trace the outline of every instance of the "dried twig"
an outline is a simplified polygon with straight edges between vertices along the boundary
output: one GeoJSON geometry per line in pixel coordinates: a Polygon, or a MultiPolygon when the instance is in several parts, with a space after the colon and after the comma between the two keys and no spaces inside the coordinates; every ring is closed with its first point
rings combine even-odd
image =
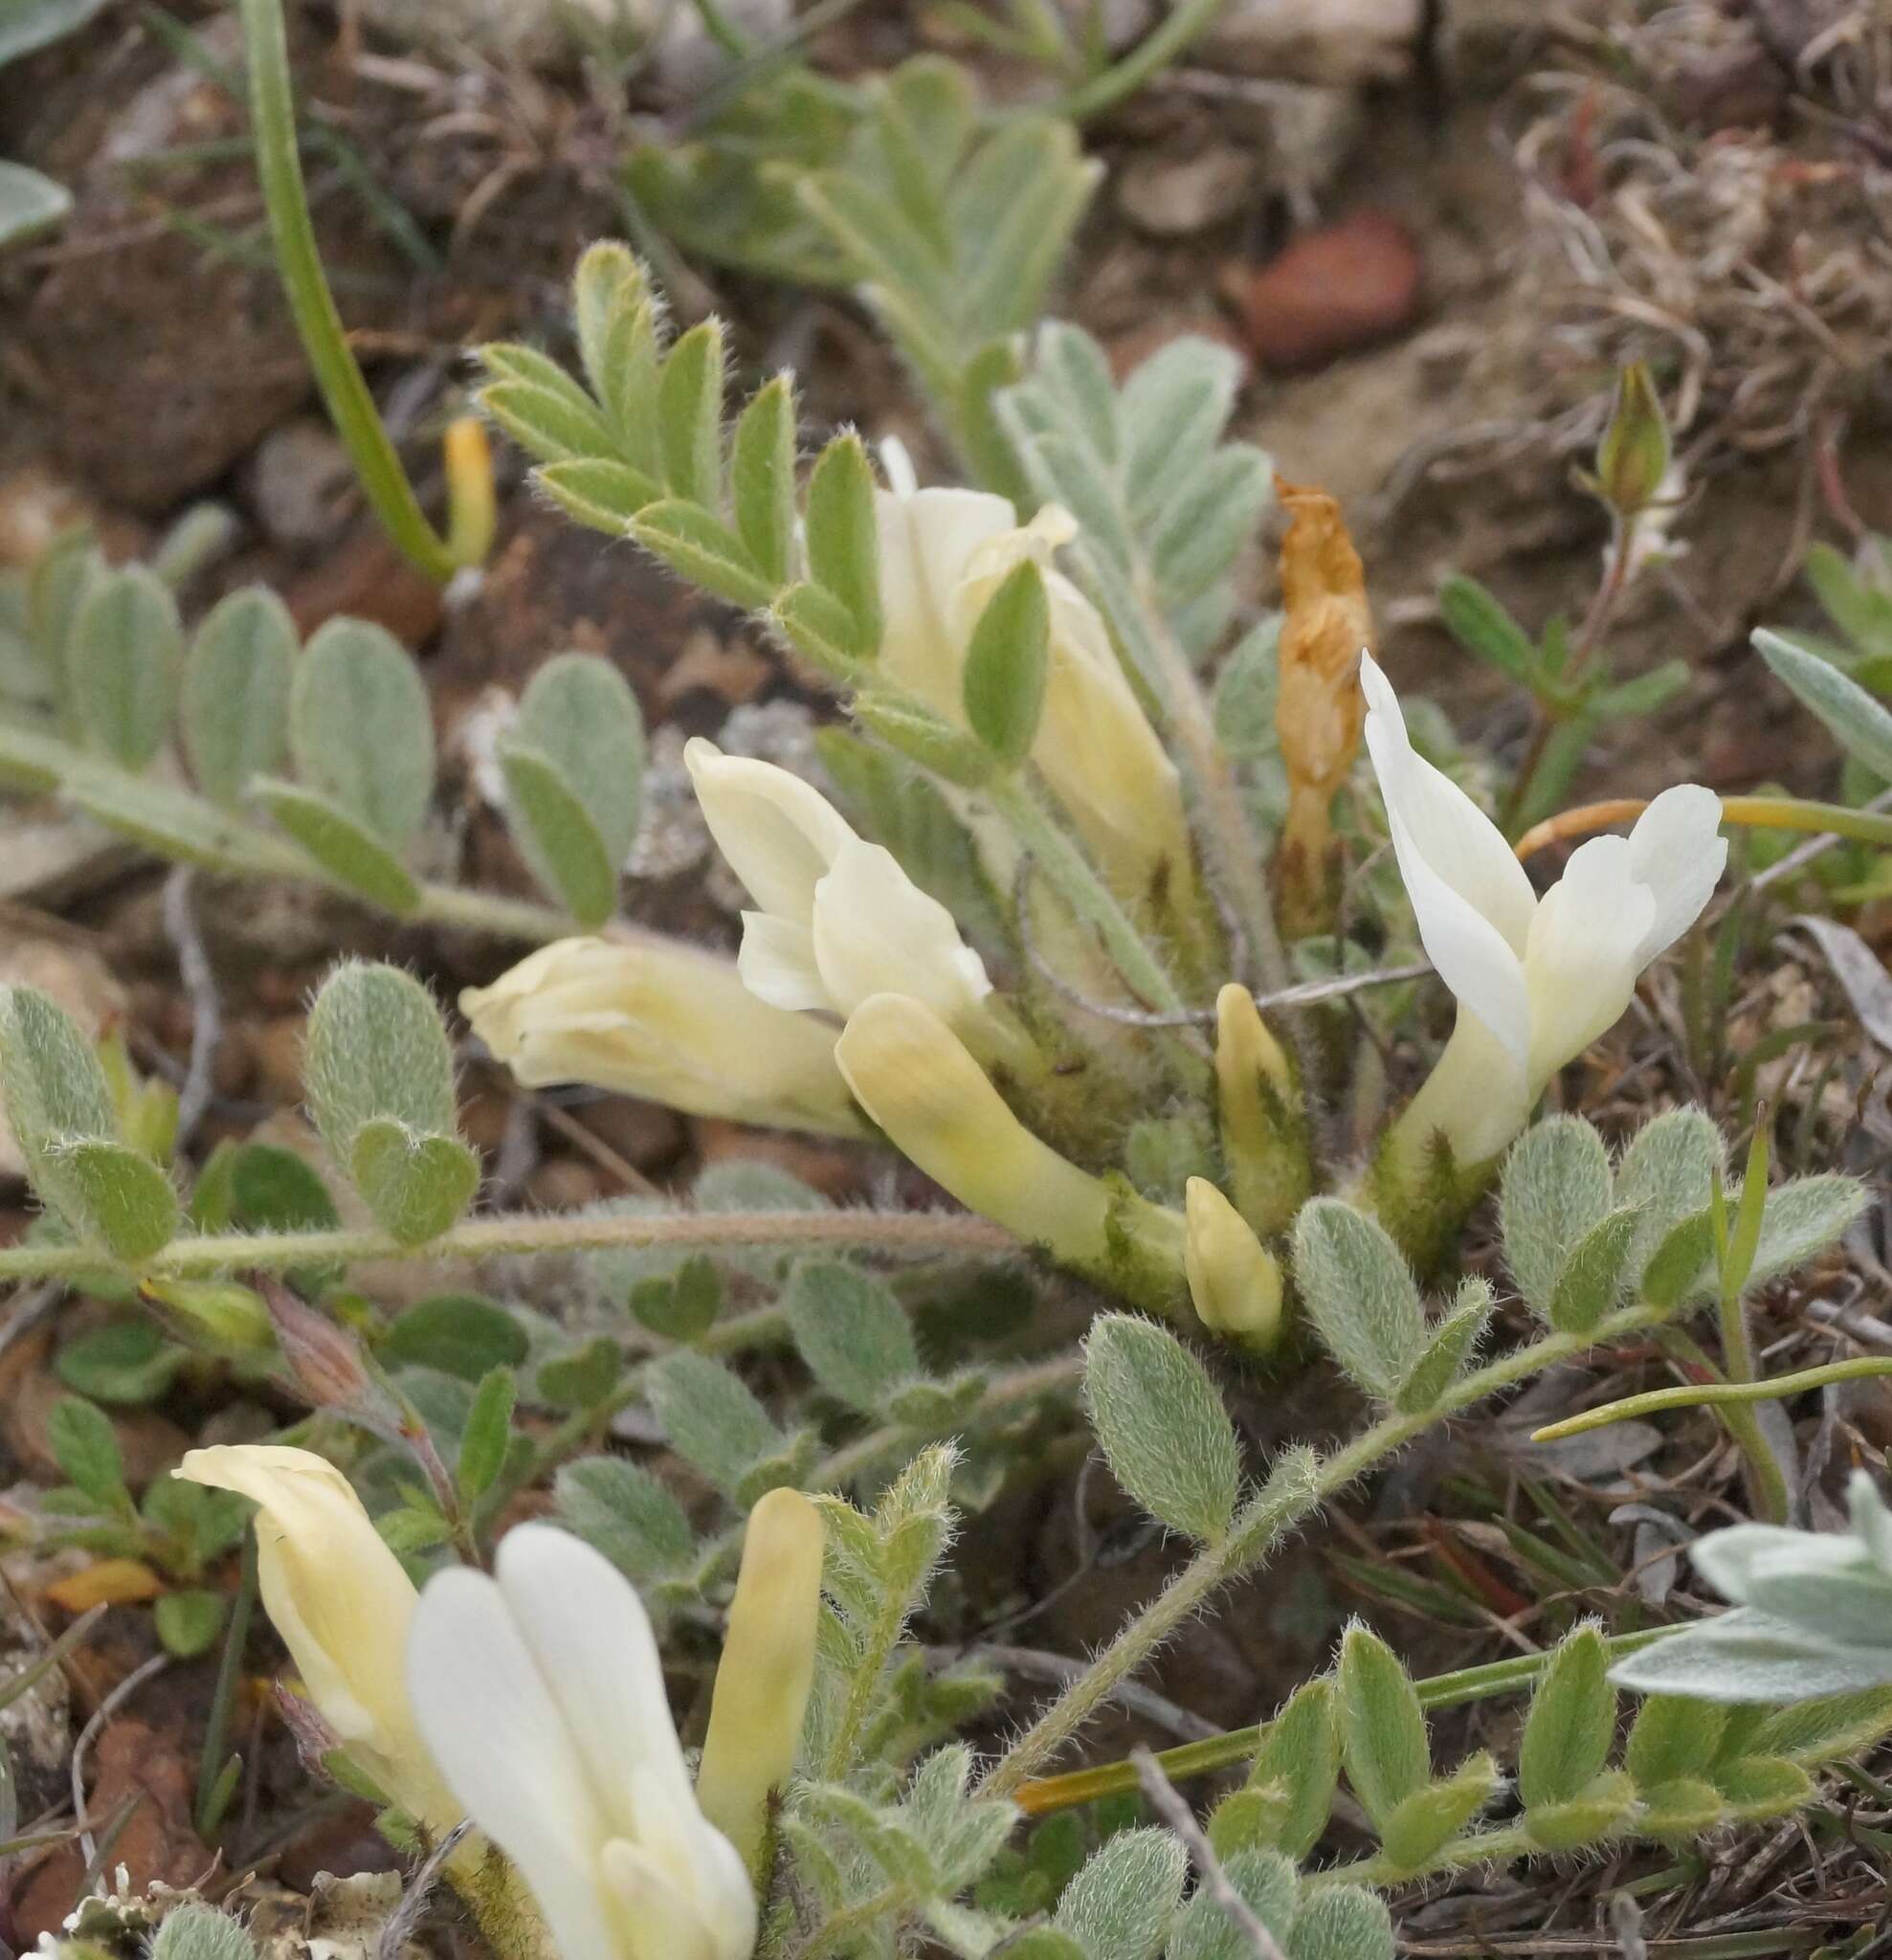
{"type": "Polygon", "coordinates": [[[1283,1949],[1232,1883],[1206,1835],[1202,1831],[1186,1800],[1179,1794],[1148,1749],[1141,1747],[1131,1756],[1146,1798],[1186,1845],[1196,1867],[1200,1883],[1222,1908],[1257,1960],[1286,1960],[1283,1949]]]}

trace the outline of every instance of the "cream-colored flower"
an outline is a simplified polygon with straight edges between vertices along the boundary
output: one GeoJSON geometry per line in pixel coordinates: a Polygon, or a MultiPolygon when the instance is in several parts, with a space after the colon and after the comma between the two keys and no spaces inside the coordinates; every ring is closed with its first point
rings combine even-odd
{"type": "Polygon", "coordinates": [[[769,1005],[750,991],[732,964],[679,943],[651,937],[629,944],[582,937],[557,942],[530,955],[488,988],[464,991],[459,1007],[487,1047],[527,1086],[579,1081],[659,1102],[689,1113],[833,1135],[858,1135],[860,1126],[835,1059],[835,1031],[812,1018],[769,1005]]]}
{"type": "Polygon", "coordinates": [[[710,834],[759,908],[746,913],[738,970],[751,992],[777,1009],[830,1011],[844,1017],[872,993],[896,991],[925,1001],[949,1021],[964,1023],[992,991],[985,968],[944,905],[915,885],[889,851],[862,840],[812,785],[772,763],[724,754],[705,739],[688,742],[684,754],[710,834]]]}
{"type": "Polygon", "coordinates": [[[559,1960],[747,1960],[757,1934],[757,1903],[742,1859],[726,1838],[704,1819],[687,1775],[648,1617],[633,1588],[599,1552],[550,1525],[524,1524],[510,1531],[499,1547],[493,1578],[464,1567],[435,1574],[420,1599],[408,1647],[408,1682],[419,1726],[443,1776],[475,1822],[513,1861],[546,1922],[559,1960]]]}
{"type": "Polygon", "coordinates": [[[697,1783],[697,1798],[705,1817],[727,1837],[752,1869],[766,1844],[768,1799],[786,1786],[794,1770],[814,1667],[821,1591],[823,1526],[818,1507],[798,1491],[779,1487],[757,1501],[749,1515],[697,1783]]]}
{"type": "Polygon", "coordinates": [[[1053,505],[1022,526],[1010,501],[989,493],[943,488],[881,493],[877,501],[883,635],[878,664],[880,674],[963,727],[963,676],[973,627],[1006,577],[1029,558],[1043,568],[1051,619],[1049,669],[1040,724],[1031,756],[1105,872],[1125,895],[1143,899],[1192,885],[1189,840],[1177,772],[1121,667],[1102,619],[1087,598],[1054,566],[1055,551],[1077,534],[1071,516],[1053,505]]]}
{"type": "Polygon", "coordinates": [[[318,1455],[289,1446],[228,1445],[189,1450],[173,1475],[192,1481],[239,1493],[256,1502],[259,1593],[315,1706],[346,1752],[391,1799],[437,1835],[451,1829],[462,1814],[423,1747],[407,1692],[405,1648],[417,1602],[415,1589],[343,1474],[318,1455]]]}
{"type": "Polygon", "coordinates": [[[1435,1071],[1397,1125],[1399,1141],[1421,1147],[1433,1134],[1443,1134],[1462,1166],[1490,1159],[1520,1131],[1549,1078],[1611,1027],[1627,1009],[1641,971],[1695,922],[1711,896],[1726,860],[1719,797],[1696,784],[1673,787],[1650,802],[1628,836],[1594,836],[1572,853],[1561,880],[1540,899],[1502,834],[1458,786],[1413,749],[1395,694],[1369,656],[1361,667],[1369,706],[1365,735],[1383,795],[1397,859],[1427,954],[1460,1005],[1454,1034],[1435,1071]]]}

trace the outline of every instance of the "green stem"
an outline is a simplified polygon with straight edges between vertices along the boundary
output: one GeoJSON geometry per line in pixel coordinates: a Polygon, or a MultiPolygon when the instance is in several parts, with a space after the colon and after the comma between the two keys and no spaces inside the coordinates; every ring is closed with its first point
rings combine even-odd
{"type": "Polygon", "coordinates": [[[1449,1842],[1418,1868],[1400,1866],[1378,1855],[1305,1875],[1302,1883],[1315,1892],[1344,1883],[1382,1887],[1486,1863],[1506,1863],[1543,1851],[1525,1828],[1517,1825],[1468,1834],[1449,1842]]]}
{"type": "MultiPolygon", "coordinates": [[[[234,877],[287,880],[323,885],[365,905],[374,902],[327,874],[292,843],[175,783],[154,782],[38,729],[0,725],[0,781],[31,791],[61,793],[81,811],[165,856],[234,877]]],[[[551,906],[434,882],[421,882],[419,902],[406,918],[538,945],[567,936],[574,929],[570,916],[551,906]]]]}
{"type": "MultiPolygon", "coordinates": [[[[849,1246],[875,1248],[899,1256],[952,1255],[1004,1258],[1018,1253],[1017,1241],[1001,1228],[969,1214],[942,1212],[879,1212],[861,1209],[812,1213],[679,1213],[648,1216],[522,1214],[469,1219],[423,1245],[407,1245],[373,1230],[306,1231],[179,1237],[153,1257],[139,1272],[144,1279],[201,1277],[249,1269],[278,1271],[301,1264],[392,1259],[479,1258],[628,1247],[849,1246]]],[[[39,1243],[0,1249],[0,1283],[95,1272],[111,1261],[94,1247],[39,1243]]]]}
{"type": "Polygon", "coordinates": [[[834,1914],[796,1952],[792,1960],[823,1960],[825,1956],[840,1951],[847,1941],[906,1906],[910,1893],[904,1883],[895,1882],[865,1899],[834,1914]]]}
{"type": "Polygon", "coordinates": [[[811,1473],[810,1487],[831,1489],[841,1487],[889,1456],[958,1431],[987,1414],[1080,1381],[1083,1366],[1081,1355],[1072,1354],[1020,1367],[994,1376],[987,1385],[979,1401],[943,1425],[890,1424],[871,1432],[835,1451],[811,1473]]]}
{"type": "Polygon", "coordinates": [[[1549,1442],[1609,1426],[1616,1422],[1671,1410],[1702,1406],[1721,1408],[1790,1397],[1829,1384],[1892,1374],[1892,1357],[1856,1357],[1770,1379],[1712,1384],[1687,1384],[1665,1390],[1649,1392],[1595,1408],[1533,1432],[1532,1442],[1549,1442]]]}
{"type": "Polygon", "coordinates": [[[1277,924],[1261,840],[1257,836],[1226,749],[1215,732],[1212,706],[1197,674],[1168,624],[1146,573],[1140,581],[1139,602],[1150,630],[1148,645],[1162,679],[1168,724],[1177,748],[1212,880],[1246,941],[1247,953],[1268,992],[1288,989],[1293,977],[1277,924]]]}
{"type": "Polygon", "coordinates": [[[293,91],[281,0],[240,0],[250,82],[250,105],[258,176],[285,296],[321,393],[372,508],[401,550],[424,573],[443,585],[458,569],[452,552],[428,522],[392,445],[349,344],[321,262],[300,162],[293,91]]]}
{"type": "MultiPolygon", "coordinates": [[[[1126,983],[1147,1008],[1166,1015],[1185,1015],[1191,1011],[1161,960],[1086,858],[1024,782],[1015,777],[999,777],[980,791],[1031,855],[1041,875],[1081,923],[1095,932],[1126,983]]],[[[1207,1093],[1210,1073],[1202,1037],[1192,1029],[1160,1031],[1179,1072],[1191,1088],[1207,1093]]]]}
{"type": "Polygon", "coordinates": [[[1181,55],[1212,26],[1225,0],[1184,0],[1148,35],[1120,60],[1065,97],[1049,111],[1077,122],[1090,119],[1116,105],[1181,55]]]}
{"type": "MultiPolygon", "coordinates": [[[[1460,1705],[1533,1686],[1554,1657],[1551,1649],[1431,1677],[1414,1683],[1421,1706],[1428,1711],[1460,1705]]],[[[1135,1792],[1140,1787],[1135,1764],[1125,1759],[1061,1775],[1030,1781],[1014,1792],[1014,1800],[1028,1815],[1036,1816],[1102,1798],[1135,1792]]],[[[1155,1753],[1155,1762],[1170,1781],[1178,1781],[1238,1766],[1254,1755],[1270,1725],[1260,1723],[1155,1753]]],[[[1606,1643],[1613,1659],[1622,1658],[1680,1631],[1679,1626],[1658,1626],[1609,1638],[1606,1643]]]]}
{"type": "Polygon", "coordinates": [[[1590,1333],[1550,1333],[1462,1378],[1427,1413],[1389,1414],[1337,1452],[1318,1460],[1311,1477],[1280,1488],[1265,1487],[1245,1506],[1221,1543],[1204,1548],[1048,1707],[987,1775],[981,1794],[1008,1795],[1081,1727],[1120,1682],[1135,1672],[1222,1587],[1257,1569],[1280,1536],[1317,1506],[1448,1415],[1555,1364],[1645,1327],[1659,1319],[1659,1310],[1640,1303],[1609,1315],[1590,1333]]]}

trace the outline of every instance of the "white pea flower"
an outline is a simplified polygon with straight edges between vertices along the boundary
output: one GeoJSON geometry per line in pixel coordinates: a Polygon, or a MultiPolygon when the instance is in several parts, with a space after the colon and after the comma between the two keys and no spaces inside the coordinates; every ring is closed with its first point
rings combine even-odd
{"type": "Polygon", "coordinates": [[[423,1592],[408,1645],[408,1687],[422,1735],[444,1778],[476,1824],[512,1860],[546,1921],[559,1960],[748,1960],[757,1933],[757,1904],[740,1855],[699,1810],[670,1712],[657,1645],[636,1592],[600,1553],[554,1526],[526,1523],[508,1533],[498,1549],[493,1579],[464,1567],[436,1574],[423,1592]]]}
{"type": "Polygon", "coordinates": [[[897,488],[877,497],[882,631],[879,671],[958,726],[964,726],[963,676],[973,628],[1005,578],[1029,558],[1042,567],[1050,608],[1049,671],[1033,760],[1111,880],[1130,897],[1186,894],[1191,880],[1190,848],[1177,772],[1122,669],[1102,618],[1082,592],[1053,565],[1055,550],[1078,533],[1070,514],[1051,505],[1023,526],[1011,501],[994,494],[949,488],[912,489],[910,468],[891,466],[897,488]]]}
{"type": "Polygon", "coordinates": [[[1520,1131],[1548,1080],[1621,1017],[1643,969],[1695,922],[1709,900],[1726,860],[1719,797],[1698,784],[1673,787],[1651,801],[1627,836],[1592,836],[1572,854],[1561,879],[1540,900],[1507,841],[1467,794],[1413,748],[1394,692],[1371,656],[1363,656],[1362,682],[1369,703],[1366,739],[1387,810],[1393,846],[1426,952],[1459,1004],[1456,1030],[1436,1069],[1396,1127],[1402,1143],[1420,1147],[1436,1132],[1444,1134],[1461,1166],[1490,1159],[1520,1131]]]}
{"type": "Polygon", "coordinates": [[[768,1005],[750,991],[730,963],[694,947],[650,935],[629,943],[583,937],[560,941],[535,951],[489,987],[463,991],[458,1006],[486,1046],[526,1087],[577,1081],[666,1103],[687,1113],[831,1135],[857,1135],[862,1129],[835,1059],[835,1032],[819,1022],[768,1005]]]}
{"type": "Polygon", "coordinates": [[[759,907],[746,913],[738,969],[750,992],[776,1009],[849,1013],[873,993],[895,992],[924,1001],[950,1022],[964,1023],[992,991],[983,962],[964,941],[946,907],[916,886],[886,848],[864,841],[812,785],[770,762],[725,755],[706,739],[689,741],[683,755],[715,842],[759,907]]]}

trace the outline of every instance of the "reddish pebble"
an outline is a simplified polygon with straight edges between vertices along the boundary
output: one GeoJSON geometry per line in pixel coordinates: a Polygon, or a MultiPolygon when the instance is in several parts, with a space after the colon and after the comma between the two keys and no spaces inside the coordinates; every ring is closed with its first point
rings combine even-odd
{"type": "Polygon", "coordinates": [[[1420,308],[1422,269],[1419,255],[1406,227],[1385,213],[1361,212],[1319,231],[1303,234],[1259,270],[1232,266],[1225,275],[1225,289],[1239,312],[1255,357],[1264,367],[1278,371],[1317,368],[1343,354],[1388,341],[1412,324],[1420,308]]]}

